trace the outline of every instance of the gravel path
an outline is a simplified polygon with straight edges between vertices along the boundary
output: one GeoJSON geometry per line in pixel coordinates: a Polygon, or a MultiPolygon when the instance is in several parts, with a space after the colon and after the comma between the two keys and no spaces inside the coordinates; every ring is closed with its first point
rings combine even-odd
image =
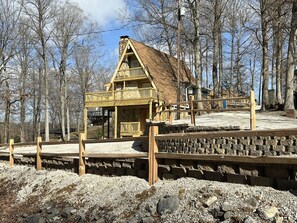
{"type": "Polygon", "coordinates": [[[280,191],[270,188],[215,182],[185,178],[174,181],[160,181],[150,188],[147,181],[130,176],[122,177],[105,177],[87,174],[80,177],[75,174],[62,171],[37,171],[33,168],[21,166],[10,167],[0,163],[0,197],[2,204],[0,211],[0,222],[120,222],[226,222],[242,222],[246,223],[255,222],[294,222],[297,218],[297,204],[296,191],[280,191]]]}
{"type": "MultiPolygon", "coordinates": [[[[241,112],[228,112],[214,113],[204,114],[196,117],[196,126],[210,126],[214,127],[225,126],[238,126],[242,129],[250,129],[250,113],[246,111],[241,112]]],[[[287,118],[289,117],[282,116],[283,112],[275,111],[277,112],[262,112],[264,113],[258,112],[256,114],[256,130],[267,129],[276,129],[293,128],[297,128],[297,119],[287,118]]],[[[190,123],[190,119],[180,120],[179,121],[175,120],[174,123],[190,123]]]]}

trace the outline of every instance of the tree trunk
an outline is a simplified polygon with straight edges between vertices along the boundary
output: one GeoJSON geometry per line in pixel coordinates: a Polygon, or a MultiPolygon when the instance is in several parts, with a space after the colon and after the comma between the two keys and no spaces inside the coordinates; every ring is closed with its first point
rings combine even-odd
{"type": "MultiPolygon", "coordinates": [[[[223,77],[223,50],[222,35],[221,30],[220,28],[219,35],[219,69],[220,67],[219,72],[219,96],[222,97],[223,89],[223,83],[222,85],[223,77]]],[[[221,28],[221,25],[220,26],[221,28]]]]}
{"type": "Polygon", "coordinates": [[[276,68],[276,104],[281,104],[283,103],[282,96],[282,71],[281,67],[282,55],[282,27],[280,21],[282,10],[281,4],[280,4],[277,10],[278,10],[277,17],[276,26],[276,34],[275,38],[276,44],[275,48],[276,52],[276,60],[275,64],[276,68]]]}
{"type": "Polygon", "coordinates": [[[261,110],[266,110],[268,106],[268,90],[269,74],[268,70],[269,66],[268,49],[268,36],[267,29],[268,29],[267,25],[268,25],[266,20],[267,8],[267,4],[266,0],[261,0],[261,20],[262,40],[262,74],[263,78],[262,91],[262,103],[261,110]]]}
{"type": "Polygon", "coordinates": [[[296,52],[296,48],[295,50],[296,45],[297,25],[297,0],[295,0],[293,3],[292,11],[291,26],[289,40],[288,48],[287,61],[286,85],[286,96],[285,109],[294,109],[294,73],[295,67],[294,60],[294,56],[296,52]]]}
{"type": "Polygon", "coordinates": [[[214,15],[213,34],[213,67],[212,71],[213,81],[213,87],[214,97],[217,98],[218,96],[219,85],[218,80],[218,73],[219,53],[219,34],[220,26],[219,28],[220,22],[221,4],[220,0],[216,0],[215,2],[214,11],[214,15]]]}
{"type": "Polygon", "coordinates": [[[233,29],[231,33],[231,56],[230,61],[231,59],[230,64],[230,90],[233,94],[234,88],[233,84],[234,82],[234,56],[235,42],[234,44],[235,40],[235,30],[233,29]]]}
{"type": "Polygon", "coordinates": [[[10,108],[11,110],[10,95],[9,82],[7,79],[5,82],[6,89],[5,98],[5,108],[4,125],[4,142],[7,143],[8,143],[10,137],[9,133],[10,129],[9,130],[10,122],[10,108]]]}
{"type": "MultiPolygon", "coordinates": [[[[21,80],[20,101],[20,138],[21,142],[25,142],[26,141],[25,132],[25,120],[26,116],[25,109],[25,84],[27,69],[25,68],[22,72],[21,80]]],[[[26,64],[23,65],[26,66],[26,64]]]]}
{"type": "Polygon", "coordinates": [[[205,63],[207,64],[205,64],[206,80],[206,87],[209,88],[209,75],[208,71],[209,73],[208,65],[209,65],[208,61],[208,57],[209,47],[208,38],[206,38],[206,53],[205,58],[206,56],[205,63]]]}
{"type": "MultiPolygon", "coordinates": [[[[200,0],[196,0],[195,3],[194,12],[194,22],[195,34],[194,41],[195,67],[196,82],[197,92],[197,100],[201,100],[202,99],[201,86],[202,81],[201,78],[201,57],[200,52],[201,54],[200,47],[200,25],[199,21],[200,9],[200,0]]],[[[202,104],[200,103],[198,103],[198,109],[202,109],[202,104]]]]}
{"type": "Polygon", "coordinates": [[[68,101],[69,103],[68,94],[68,86],[66,78],[65,79],[65,91],[66,107],[66,115],[67,131],[67,141],[70,141],[70,133],[71,135],[70,128],[70,114],[69,105],[68,101]]]}
{"type": "Polygon", "coordinates": [[[241,63],[239,62],[241,62],[240,57],[240,46],[241,34],[239,34],[238,38],[237,36],[236,49],[236,72],[237,82],[236,80],[237,84],[237,94],[241,94],[242,90],[242,80],[240,68],[241,63]]]}

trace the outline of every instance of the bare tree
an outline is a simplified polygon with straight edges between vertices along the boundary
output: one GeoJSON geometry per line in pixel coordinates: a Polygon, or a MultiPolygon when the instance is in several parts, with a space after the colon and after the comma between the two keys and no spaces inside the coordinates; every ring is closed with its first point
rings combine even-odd
{"type": "Polygon", "coordinates": [[[25,133],[26,124],[25,119],[26,121],[26,101],[28,100],[30,93],[28,89],[29,89],[29,82],[30,64],[31,66],[34,58],[32,54],[33,54],[33,47],[29,31],[26,26],[22,25],[27,21],[20,19],[21,23],[19,29],[19,34],[20,40],[18,46],[18,51],[16,55],[17,68],[18,66],[20,70],[15,72],[19,73],[18,80],[19,98],[20,104],[19,108],[20,122],[20,138],[21,142],[25,142],[27,140],[26,137],[26,131],[25,133]]]}
{"type": "Polygon", "coordinates": [[[48,57],[47,53],[48,49],[47,45],[51,31],[52,27],[50,26],[52,22],[53,18],[55,14],[55,0],[25,0],[24,6],[25,14],[30,20],[30,23],[27,24],[30,29],[35,33],[36,37],[36,44],[35,46],[38,53],[42,59],[42,71],[44,79],[44,102],[45,106],[44,111],[45,121],[45,141],[49,141],[49,95],[48,72],[48,57]]]}
{"type": "Polygon", "coordinates": [[[75,41],[78,37],[78,35],[83,26],[84,19],[82,10],[77,7],[77,6],[70,3],[66,2],[57,9],[57,14],[55,18],[53,23],[54,27],[53,34],[55,44],[59,50],[56,53],[55,51],[53,57],[58,63],[59,69],[58,69],[60,84],[60,111],[61,129],[62,133],[61,137],[64,142],[66,134],[65,129],[65,121],[67,124],[67,140],[70,140],[69,110],[67,100],[67,73],[66,75],[67,67],[67,61],[73,50],[77,45],[75,41]]]}
{"type": "Polygon", "coordinates": [[[11,83],[10,79],[11,79],[10,73],[11,69],[7,66],[12,59],[16,52],[16,47],[18,43],[18,20],[20,16],[21,10],[19,2],[15,1],[4,0],[0,0],[0,85],[0,93],[4,102],[4,142],[7,142],[9,138],[9,126],[10,121],[11,107],[16,101],[12,96],[11,88],[10,83],[11,83]],[[1,87],[2,84],[4,84],[4,88],[1,87]]]}

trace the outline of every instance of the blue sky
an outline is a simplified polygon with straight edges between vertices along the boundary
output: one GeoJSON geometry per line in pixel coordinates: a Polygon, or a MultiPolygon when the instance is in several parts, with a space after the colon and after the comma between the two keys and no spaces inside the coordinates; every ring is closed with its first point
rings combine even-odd
{"type": "Polygon", "coordinates": [[[77,2],[78,4],[91,19],[96,21],[100,26],[102,31],[107,31],[102,33],[103,41],[104,39],[105,49],[112,55],[118,52],[118,47],[119,37],[123,35],[128,35],[133,38],[131,31],[126,29],[118,30],[121,26],[117,20],[117,11],[125,7],[124,0],[70,0],[73,2],[77,2]]]}

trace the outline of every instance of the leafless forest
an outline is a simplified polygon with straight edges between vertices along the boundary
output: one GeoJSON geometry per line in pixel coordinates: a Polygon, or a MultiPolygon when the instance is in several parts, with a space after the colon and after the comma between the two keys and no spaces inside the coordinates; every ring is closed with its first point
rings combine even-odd
{"type": "MultiPolygon", "coordinates": [[[[268,109],[268,91],[275,90],[275,104],[290,109],[294,108],[293,98],[294,90],[294,68],[296,70],[297,0],[154,0],[126,0],[126,7],[116,13],[123,27],[133,30],[136,39],[171,55],[177,56],[178,28],[178,21],[180,21],[181,55],[193,72],[198,89],[197,98],[201,97],[201,87],[213,88],[215,97],[220,97],[223,91],[228,91],[238,95],[247,93],[252,89],[256,91],[262,110],[268,109]]],[[[31,141],[44,130],[45,140],[49,141],[49,129],[62,128],[62,140],[69,140],[67,130],[81,126],[85,92],[104,89],[104,83],[108,82],[115,68],[115,64],[107,56],[102,47],[104,43],[101,35],[104,31],[75,4],[67,1],[57,0],[0,0],[0,127],[0,143],[6,142],[10,137],[18,141],[31,141]]]]}

